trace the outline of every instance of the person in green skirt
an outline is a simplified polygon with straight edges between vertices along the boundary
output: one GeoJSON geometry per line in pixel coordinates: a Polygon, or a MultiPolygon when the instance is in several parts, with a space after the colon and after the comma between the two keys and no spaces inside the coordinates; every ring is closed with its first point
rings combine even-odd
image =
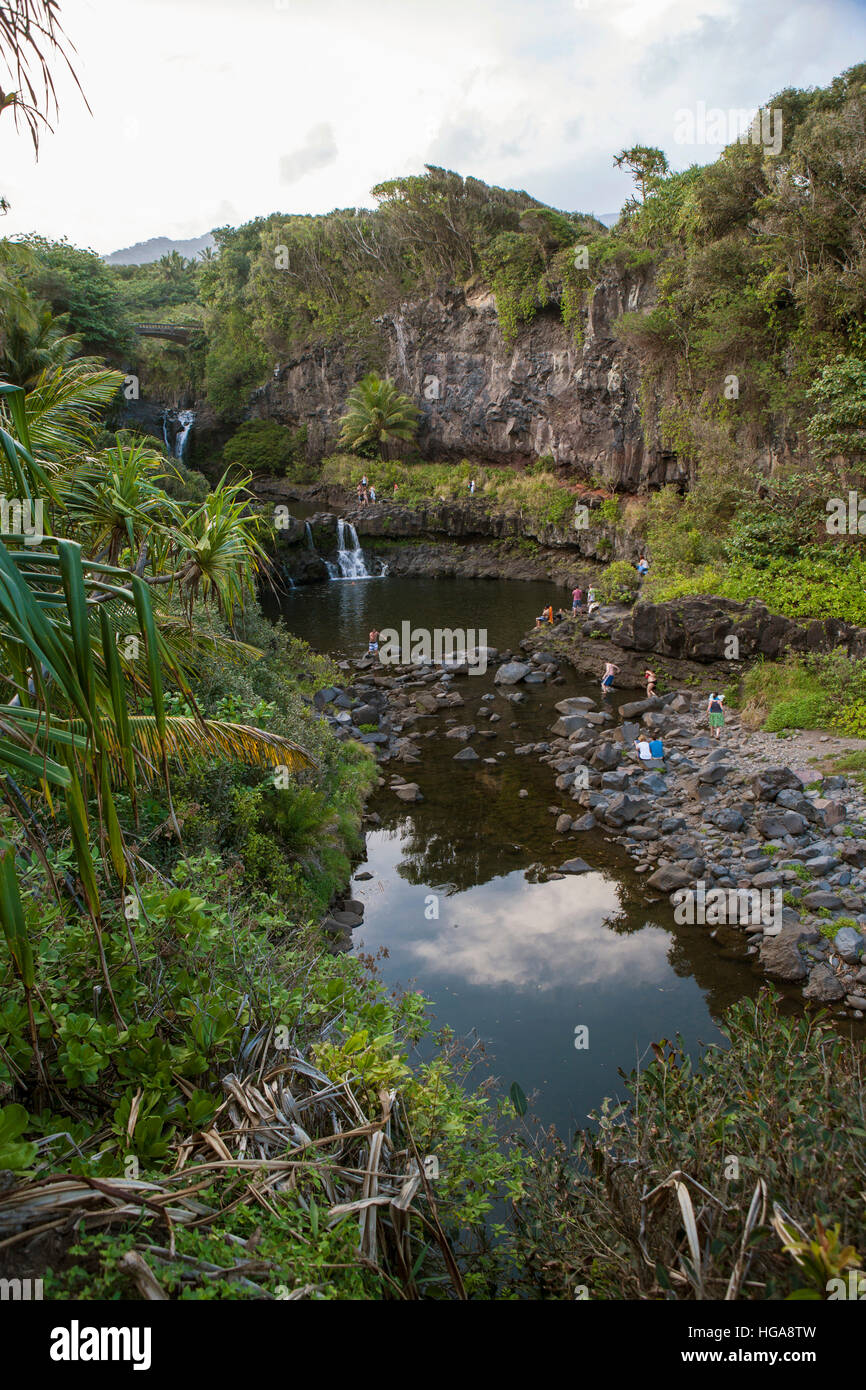
{"type": "Polygon", "coordinates": [[[714,738],[720,739],[725,720],[723,707],[724,701],[724,694],[713,692],[709,695],[707,709],[709,726],[714,738]]]}

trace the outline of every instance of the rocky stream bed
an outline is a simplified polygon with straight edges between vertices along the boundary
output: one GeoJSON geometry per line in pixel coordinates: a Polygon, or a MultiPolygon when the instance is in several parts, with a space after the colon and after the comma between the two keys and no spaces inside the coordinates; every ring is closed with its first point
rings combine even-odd
{"type": "MultiPolygon", "coordinates": [[[[705,696],[687,687],[620,705],[617,711],[588,697],[566,695],[568,665],[532,633],[519,654],[486,648],[487,664],[496,668],[494,691],[484,694],[470,724],[461,715],[468,664],[385,666],[372,656],[345,663],[347,682],[318,691],[313,701],[341,738],[355,737],[373,748],[384,773],[381,783],[399,800],[410,804],[424,799],[423,781],[414,781],[410,768],[421,763],[424,738],[453,739],[455,765],[513,757],[535,758],[550,767],[556,833],[574,843],[574,853],[554,869],[538,869],[550,878],[584,874],[592,868],[579,854],[584,833],[598,829],[625,847],[645,880],[648,904],[668,895],[676,906],[688,891],[707,904],[705,924],[695,926],[726,948],[736,937],[769,977],[801,991],[803,999],[860,1020],[866,1013],[866,795],[852,780],[781,760],[779,741],[742,727],[736,715],[728,713],[721,740],[712,740],[706,727],[705,696]],[[498,726],[511,706],[532,698],[532,688],[552,683],[564,688],[548,738],[506,750],[494,748],[498,726]],[[641,763],[633,747],[637,738],[662,738],[665,756],[659,763],[641,763]],[[780,912],[754,911],[756,894],[781,895],[780,912]],[[714,913],[709,904],[723,898],[728,907],[714,913]]],[[[363,919],[363,905],[350,898],[335,907],[324,925],[335,949],[349,949],[352,931],[363,919]]]]}

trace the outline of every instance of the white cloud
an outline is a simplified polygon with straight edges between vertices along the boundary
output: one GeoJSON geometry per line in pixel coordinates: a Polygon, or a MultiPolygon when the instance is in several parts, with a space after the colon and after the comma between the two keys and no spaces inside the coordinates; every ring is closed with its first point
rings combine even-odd
{"type": "Polygon", "coordinates": [[[384,178],[441,162],[494,183],[520,187],[561,207],[610,213],[631,190],[628,176],[612,168],[612,154],[634,141],[662,145],[676,166],[713,157],[713,147],[691,149],[674,144],[676,111],[689,107],[755,108],[781,87],[822,84],[850,64],[866,38],[866,16],[856,0],[762,0],[554,0],[450,0],[408,5],[402,0],[245,0],[135,0],[64,0],[63,25],[78,48],[77,68],[94,114],[91,119],[69,80],[57,72],[61,107],[57,132],[45,136],[38,166],[26,135],[16,135],[8,114],[0,118],[0,190],[14,206],[1,225],[7,235],[34,229],[106,251],[156,235],[187,236],[273,211],[310,212],[371,203],[369,188],[384,178]]]}
{"type": "Polygon", "coordinates": [[[332,127],[327,123],[320,123],[309,130],[303,144],[291,153],[281,157],[279,167],[281,181],[287,185],[295,183],[309,173],[322,169],[335,162],[338,152],[332,127]]]}

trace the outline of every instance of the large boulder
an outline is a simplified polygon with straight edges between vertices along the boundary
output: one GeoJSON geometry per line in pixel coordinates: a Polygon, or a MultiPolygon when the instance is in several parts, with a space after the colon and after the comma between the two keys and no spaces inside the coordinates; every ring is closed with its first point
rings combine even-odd
{"type": "Polygon", "coordinates": [[[768,841],[782,839],[789,835],[796,836],[803,834],[807,828],[807,823],[802,815],[791,811],[786,811],[778,814],[770,813],[763,816],[757,821],[757,827],[761,835],[768,841]]]}
{"type": "Polygon", "coordinates": [[[516,661],[507,662],[499,667],[494,678],[494,684],[515,685],[526,678],[532,668],[528,664],[516,661]]]}
{"type": "Polygon", "coordinates": [[[552,732],[559,736],[566,737],[588,726],[584,714],[574,713],[561,716],[552,727],[552,732]]]}
{"type": "Polygon", "coordinates": [[[604,819],[616,828],[629,823],[640,820],[651,812],[651,803],[644,798],[633,798],[621,793],[611,798],[603,815],[604,819]]]}
{"type": "Polygon", "coordinates": [[[798,923],[794,925],[784,925],[779,933],[773,937],[765,936],[761,944],[760,959],[766,973],[780,980],[788,982],[797,982],[806,978],[808,971],[806,961],[800,949],[800,944],[804,937],[803,927],[798,923]]]}
{"type": "Polygon", "coordinates": [[[757,801],[772,802],[780,791],[787,789],[802,791],[802,782],[790,768],[766,768],[752,778],[751,787],[757,801]]]}
{"type": "Polygon", "coordinates": [[[649,886],[664,893],[670,893],[680,888],[693,887],[695,882],[690,874],[671,866],[660,866],[646,881],[649,886]]]}
{"type": "Polygon", "coordinates": [[[828,651],[842,644],[850,655],[866,654],[866,630],[835,619],[817,620],[804,624],[771,613],[764,605],[754,601],[742,602],[709,596],[672,600],[661,604],[637,603],[628,615],[618,623],[611,634],[614,641],[624,649],[704,663],[722,663],[726,657],[726,642],[735,631],[738,642],[738,658],[744,660],[763,656],[774,660],[788,649],[799,651],[828,651]]]}
{"type": "Polygon", "coordinates": [[[813,970],[807,986],[803,989],[803,998],[826,1004],[843,999],[846,990],[834,972],[827,964],[819,963],[813,970]]]}
{"type": "Polygon", "coordinates": [[[866,941],[859,931],[851,927],[843,927],[834,938],[833,944],[836,950],[845,961],[853,964],[859,962],[866,947],[866,941]]]}
{"type": "Polygon", "coordinates": [[[576,714],[595,708],[596,702],[588,697],[568,697],[556,703],[554,707],[558,713],[565,715],[576,714]]]}

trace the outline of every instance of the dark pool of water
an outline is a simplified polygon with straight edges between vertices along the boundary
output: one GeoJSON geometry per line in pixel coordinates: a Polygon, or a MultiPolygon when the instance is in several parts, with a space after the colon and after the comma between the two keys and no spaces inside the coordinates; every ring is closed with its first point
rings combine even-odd
{"type": "MultiPolygon", "coordinates": [[[[506,1090],[515,1080],[532,1099],[536,1116],[566,1133],[605,1097],[621,1091],[620,1067],[629,1071],[654,1041],[681,1033],[692,1053],[721,1037],[713,1019],[732,1001],[756,989],[759,981],[743,959],[726,958],[703,928],[676,927],[668,900],[652,902],[627,853],[600,830],[579,836],[557,837],[552,806],[573,812],[574,804],[555,788],[555,772],[514,748],[547,737],[555,702],[573,693],[599,698],[599,687],[568,678],[566,685],[534,688],[525,705],[511,706],[497,691],[492,672],[454,682],[467,704],[447,713],[456,722],[497,729],[496,739],[473,738],[472,745],[484,760],[466,765],[452,761],[461,744],[443,737],[447,726],[440,715],[419,723],[421,758],[419,765],[385,764],[386,784],[392,770],[418,782],[425,800],[407,807],[384,786],[369,805],[382,817],[381,827],[367,834],[364,870],[373,876],[351,890],[365,905],[365,923],[355,934],[355,949],[386,953],[378,967],[385,982],[418,988],[430,999],[436,1024],[482,1041],[487,1065],[506,1090]],[[550,870],[577,854],[593,866],[592,874],[537,882],[537,865],[550,870]],[[501,720],[492,727],[475,715],[490,690],[501,720]]],[[[280,608],[288,626],[318,649],[342,657],[363,652],[370,627],[486,627],[489,645],[515,650],[545,602],[566,605],[567,594],[553,585],[502,581],[384,580],[300,587],[284,597],[280,608]]]]}

